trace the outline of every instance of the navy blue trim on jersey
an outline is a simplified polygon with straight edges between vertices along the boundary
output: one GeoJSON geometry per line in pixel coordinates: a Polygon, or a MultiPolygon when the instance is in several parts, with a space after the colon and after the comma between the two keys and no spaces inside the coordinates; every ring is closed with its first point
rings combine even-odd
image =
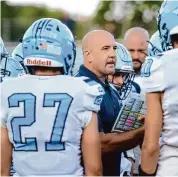
{"type": "Polygon", "coordinates": [[[88,84],[88,85],[92,86],[97,84],[97,82],[92,80],[88,78],[86,79],[82,80],[88,84]]]}
{"type": "MultiPolygon", "coordinates": [[[[121,108],[121,104],[119,101],[119,97],[117,91],[113,88],[110,85],[107,79],[103,82],[92,72],[83,65],[81,65],[79,69],[78,73],[75,74],[75,77],[79,77],[84,76],[89,78],[87,83],[88,83],[92,82],[90,80],[94,81],[101,85],[105,91],[101,105],[100,112],[99,110],[98,117],[98,126],[99,132],[110,133],[111,133],[112,128],[121,108]]],[[[119,176],[120,174],[121,153],[120,151],[114,151],[112,152],[105,153],[105,155],[101,158],[103,158],[102,163],[103,161],[103,172],[104,176],[119,176]]]]}
{"type": "Polygon", "coordinates": [[[78,77],[85,76],[89,78],[90,80],[95,81],[103,86],[103,88],[106,88],[109,89],[107,88],[111,86],[108,86],[109,84],[107,80],[106,79],[106,83],[103,82],[93,73],[83,65],[81,65],[78,72],[74,75],[74,77],[78,77]]]}
{"type": "MultiPolygon", "coordinates": [[[[137,82],[132,81],[132,87],[134,87],[134,90],[137,91],[135,92],[140,94],[141,93],[141,89],[139,85],[140,84],[135,83],[137,82]]],[[[132,88],[132,90],[133,90],[133,89],[132,88]]]]}

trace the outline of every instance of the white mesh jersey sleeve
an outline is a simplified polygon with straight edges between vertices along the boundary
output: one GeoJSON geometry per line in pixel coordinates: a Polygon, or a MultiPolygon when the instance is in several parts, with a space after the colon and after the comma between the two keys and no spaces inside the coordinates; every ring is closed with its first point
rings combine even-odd
{"type": "Polygon", "coordinates": [[[159,55],[161,56],[151,57],[147,57],[142,67],[141,72],[143,84],[143,87],[146,93],[155,92],[160,92],[164,90],[165,89],[164,76],[164,72],[163,63],[161,57],[162,54],[159,55]]]}
{"type": "Polygon", "coordinates": [[[13,81],[16,80],[18,80],[18,77],[6,77],[2,79],[4,80],[0,83],[0,110],[1,126],[3,127],[7,127],[7,121],[9,114],[9,102],[8,97],[11,95],[8,95],[9,90],[12,90],[14,85],[13,86],[13,81]]]}
{"type": "Polygon", "coordinates": [[[82,117],[83,126],[86,127],[90,121],[91,120],[92,112],[96,112],[97,113],[100,109],[100,105],[102,101],[104,93],[104,90],[101,85],[96,82],[85,77],[77,78],[77,79],[81,79],[83,83],[82,89],[80,89],[76,96],[77,100],[77,102],[72,105],[74,105],[74,109],[78,109],[80,113],[80,115],[83,114],[82,117]]]}
{"type": "Polygon", "coordinates": [[[100,104],[101,104],[104,93],[105,93],[103,87],[99,84],[96,82],[85,77],[83,78],[81,78],[85,84],[85,85],[81,92],[84,92],[82,93],[78,93],[78,95],[83,95],[82,104],[83,104],[83,108],[89,111],[91,111],[98,112],[100,109],[100,104]]]}

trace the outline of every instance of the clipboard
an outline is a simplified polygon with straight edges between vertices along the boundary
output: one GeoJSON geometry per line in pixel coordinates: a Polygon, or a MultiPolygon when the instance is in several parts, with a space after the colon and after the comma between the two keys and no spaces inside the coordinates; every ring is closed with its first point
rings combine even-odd
{"type": "Polygon", "coordinates": [[[116,120],[112,129],[112,132],[124,132],[139,128],[140,127],[144,124],[144,121],[138,119],[138,117],[142,116],[143,114],[145,117],[146,113],[146,105],[145,96],[140,94],[135,93],[131,93],[124,103],[116,120]]]}

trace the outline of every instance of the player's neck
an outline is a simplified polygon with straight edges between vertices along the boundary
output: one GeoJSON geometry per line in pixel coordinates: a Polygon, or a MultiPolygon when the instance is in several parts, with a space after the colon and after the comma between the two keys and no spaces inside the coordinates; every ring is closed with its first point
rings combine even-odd
{"type": "Polygon", "coordinates": [[[60,75],[63,74],[59,71],[49,71],[51,70],[47,71],[41,71],[37,70],[36,72],[35,70],[35,75],[42,76],[51,76],[60,75]]]}

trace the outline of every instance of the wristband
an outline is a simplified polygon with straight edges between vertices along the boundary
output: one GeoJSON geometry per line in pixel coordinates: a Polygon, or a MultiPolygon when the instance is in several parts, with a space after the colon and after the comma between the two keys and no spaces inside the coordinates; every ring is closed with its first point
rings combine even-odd
{"type": "Polygon", "coordinates": [[[156,170],[154,173],[150,174],[149,174],[145,172],[141,169],[141,165],[139,165],[139,176],[155,176],[156,174],[156,170]]]}

